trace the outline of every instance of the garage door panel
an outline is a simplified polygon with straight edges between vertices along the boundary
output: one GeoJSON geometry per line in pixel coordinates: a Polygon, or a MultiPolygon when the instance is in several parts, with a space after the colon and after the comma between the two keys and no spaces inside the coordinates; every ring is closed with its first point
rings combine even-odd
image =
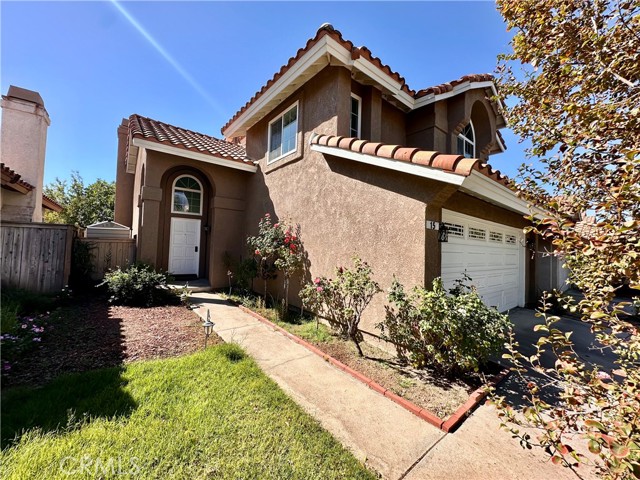
{"type": "Polygon", "coordinates": [[[441,275],[446,289],[451,288],[456,280],[468,275],[486,304],[504,310],[518,306],[524,286],[524,274],[523,267],[520,263],[521,255],[521,242],[513,242],[513,238],[521,238],[521,233],[518,229],[481,220],[452,212],[443,211],[443,222],[464,226],[464,238],[450,236],[448,242],[442,244],[442,264],[441,275]],[[481,231],[487,232],[484,239],[474,237],[481,237],[481,231]],[[471,238],[469,234],[469,226],[476,230],[471,230],[471,238]]]}

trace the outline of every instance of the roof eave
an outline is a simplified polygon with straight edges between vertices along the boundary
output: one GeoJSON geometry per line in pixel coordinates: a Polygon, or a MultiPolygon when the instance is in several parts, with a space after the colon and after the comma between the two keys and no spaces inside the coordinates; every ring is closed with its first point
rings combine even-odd
{"type": "Polygon", "coordinates": [[[323,36],[281,77],[267,90],[254,101],[239,117],[222,130],[223,137],[230,138],[246,135],[247,130],[267,115],[281,102],[293,93],[310,78],[329,64],[338,64],[360,73],[382,89],[395,103],[407,110],[414,108],[414,98],[403,90],[403,84],[395,80],[383,72],[380,68],[364,57],[353,59],[351,52],[337,41],[329,36],[323,36]]]}
{"type": "Polygon", "coordinates": [[[169,154],[200,161],[206,163],[218,165],[230,168],[253,173],[257,172],[257,167],[250,162],[242,162],[199,152],[196,152],[156,142],[146,139],[142,139],[137,137],[133,137],[132,144],[137,147],[169,154]]]}
{"type": "Polygon", "coordinates": [[[511,189],[495,181],[483,174],[474,170],[465,178],[460,187],[461,191],[475,197],[505,209],[524,215],[533,215],[539,217],[543,215],[543,211],[532,206],[527,202],[521,198],[511,189]]]}
{"type": "Polygon", "coordinates": [[[439,169],[402,161],[385,158],[342,149],[343,148],[324,146],[325,145],[312,144],[310,147],[312,151],[356,161],[363,163],[401,172],[453,185],[460,186],[466,178],[462,175],[446,172],[439,169]]]}

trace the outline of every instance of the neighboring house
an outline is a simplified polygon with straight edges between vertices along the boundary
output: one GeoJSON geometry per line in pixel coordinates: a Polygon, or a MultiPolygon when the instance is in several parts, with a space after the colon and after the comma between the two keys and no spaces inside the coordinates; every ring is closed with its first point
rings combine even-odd
{"type": "MultiPolygon", "coordinates": [[[[470,75],[443,85],[412,91],[401,76],[380,61],[365,47],[356,47],[330,25],[324,25],[222,129],[225,141],[136,115],[124,120],[119,129],[115,222],[132,227],[138,243],[138,258],[171,272],[207,278],[213,288],[224,287],[228,281],[222,255],[246,255],[246,235],[255,233],[260,217],[268,212],[280,219],[300,224],[311,277],[330,275],[337,264],[347,265],[355,253],[370,263],[382,288],[390,286],[394,274],[407,285],[427,284],[440,275],[448,287],[466,271],[488,304],[507,310],[536,300],[535,259],[527,252],[531,244],[522,232],[528,205],[511,191],[506,178],[487,164],[489,156],[506,150],[498,129],[505,126],[500,103],[493,100],[495,89],[491,75],[470,75]],[[439,241],[439,222],[447,224],[448,242],[439,241]]],[[[384,314],[384,295],[377,296],[364,321],[364,329],[374,332],[373,323],[384,314]]],[[[272,286],[274,293],[281,287],[277,281],[272,286]]],[[[299,305],[294,290],[291,301],[299,305]]]]}
{"type": "Polygon", "coordinates": [[[39,93],[10,85],[7,95],[2,97],[2,122],[0,138],[0,153],[2,176],[0,202],[0,215],[3,221],[24,222],[42,222],[44,210],[62,211],[62,207],[43,193],[43,185],[47,129],[50,124],[50,120],[42,99],[39,93]]]}

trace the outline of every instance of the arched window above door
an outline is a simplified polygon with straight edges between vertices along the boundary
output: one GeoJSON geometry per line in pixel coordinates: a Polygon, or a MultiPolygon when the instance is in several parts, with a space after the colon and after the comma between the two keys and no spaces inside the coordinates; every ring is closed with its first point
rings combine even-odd
{"type": "Polygon", "coordinates": [[[172,195],[172,207],[171,212],[183,214],[198,215],[202,215],[202,197],[203,191],[201,183],[195,177],[188,175],[183,175],[175,179],[173,184],[172,195]]]}

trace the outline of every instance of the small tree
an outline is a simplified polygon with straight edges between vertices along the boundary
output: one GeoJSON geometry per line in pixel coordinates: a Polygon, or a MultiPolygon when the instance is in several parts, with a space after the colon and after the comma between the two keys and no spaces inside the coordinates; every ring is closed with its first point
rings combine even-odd
{"type": "Polygon", "coordinates": [[[371,278],[372,272],[369,264],[354,256],[353,261],[354,267],[350,270],[342,267],[336,268],[336,279],[321,277],[316,278],[313,283],[308,284],[301,290],[300,295],[305,305],[317,314],[327,319],[332,327],[342,336],[353,341],[360,356],[364,356],[360,344],[363,338],[359,328],[362,313],[369,304],[375,294],[381,291],[379,285],[371,278]]]}
{"type": "Polygon", "coordinates": [[[74,170],[71,174],[70,182],[56,178],[54,182],[44,187],[44,193],[63,207],[61,212],[46,211],[44,220],[49,223],[65,223],[83,227],[102,221],[114,220],[115,192],[115,182],[110,182],[100,179],[86,186],[80,174],[74,170]]]}
{"type": "Polygon", "coordinates": [[[300,228],[298,224],[295,228],[295,234],[293,226],[283,225],[276,223],[273,228],[278,229],[283,233],[282,243],[277,250],[277,258],[274,263],[275,267],[283,273],[283,285],[284,289],[283,308],[283,315],[287,316],[289,305],[289,289],[291,276],[301,269],[303,261],[303,252],[302,243],[300,239],[300,228]]]}
{"type": "Polygon", "coordinates": [[[287,315],[289,304],[288,299],[291,276],[302,267],[303,257],[303,249],[299,234],[300,229],[299,225],[293,226],[282,223],[272,224],[270,214],[266,213],[259,223],[259,231],[257,236],[248,238],[247,242],[253,250],[258,268],[258,274],[264,281],[264,300],[266,304],[267,286],[267,281],[276,277],[276,271],[282,271],[284,296],[283,301],[283,315],[287,315]]]}
{"type": "Polygon", "coordinates": [[[623,310],[624,305],[611,301],[622,283],[640,288],[640,69],[640,0],[554,0],[522,1],[498,0],[498,9],[513,32],[512,52],[500,58],[499,93],[513,101],[507,113],[512,130],[533,144],[527,154],[538,162],[521,170],[520,195],[546,212],[545,218],[534,220],[534,232],[552,241],[557,254],[562,255],[571,273],[571,282],[583,292],[583,300],[568,306],[590,325],[600,344],[616,358],[617,368],[605,372],[588,363],[574,352],[570,336],[554,325],[560,318],[549,314],[550,293],[545,297],[541,313],[544,323],[536,328],[542,333],[534,356],[524,357],[512,341],[510,356],[519,374],[531,367],[561,391],[559,400],[551,405],[543,399],[539,383],[526,380],[527,404],[519,414],[502,399],[496,399],[504,419],[516,425],[510,429],[524,446],[539,445],[551,453],[553,462],[573,469],[588,459],[570,444],[582,441],[595,456],[599,473],[608,478],[640,478],[640,367],[640,333],[623,310]],[[593,232],[586,233],[575,227],[575,215],[586,212],[595,217],[593,232]],[[555,354],[557,361],[551,366],[540,363],[544,351],[555,354]],[[522,425],[538,429],[538,434],[532,437],[517,428],[522,425]]]}
{"type": "Polygon", "coordinates": [[[275,268],[274,263],[277,258],[279,249],[282,243],[280,230],[273,227],[271,220],[270,214],[266,213],[259,221],[258,235],[247,237],[247,243],[252,249],[256,259],[258,276],[264,281],[263,301],[266,306],[267,292],[267,283],[269,279],[275,278],[275,268]]]}

